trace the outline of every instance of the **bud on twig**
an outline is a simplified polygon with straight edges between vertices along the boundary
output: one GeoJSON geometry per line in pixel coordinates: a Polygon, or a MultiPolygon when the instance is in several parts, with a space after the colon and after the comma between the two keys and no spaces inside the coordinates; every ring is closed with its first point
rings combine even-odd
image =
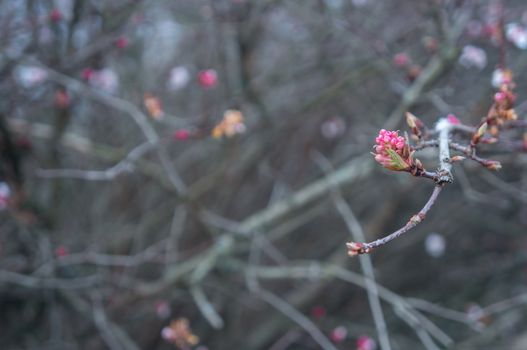
{"type": "Polygon", "coordinates": [[[409,112],[406,112],[406,121],[412,132],[419,140],[421,137],[421,132],[418,125],[422,125],[422,123],[416,116],[409,112]]]}
{"type": "Polygon", "coordinates": [[[365,248],[363,243],[355,242],[348,242],[346,244],[348,251],[348,255],[352,257],[360,254],[369,253],[370,249],[369,248],[365,248]]]}
{"type": "Polygon", "coordinates": [[[499,161],[495,161],[489,160],[491,161],[486,161],[484,165],[485,165],[486,168],[490,170],[494,170],[496,171],[501,169],[502,167],[500,162],[499,161]]]}
{"type": "Polygon", "coordinates": [[[454,156],[450,158],[452,164],[453,163],[460,162],[466,159],[466,157],[457,155],[458,156],[454,156]]]}
{"type": "Polygon", "coordinates": [[[471,143],[473,146],[477,144],[480,140],[487,130],[488,124],[487,122],[484,122],[478,129],[475,133],[472,138],[471,143]]]}

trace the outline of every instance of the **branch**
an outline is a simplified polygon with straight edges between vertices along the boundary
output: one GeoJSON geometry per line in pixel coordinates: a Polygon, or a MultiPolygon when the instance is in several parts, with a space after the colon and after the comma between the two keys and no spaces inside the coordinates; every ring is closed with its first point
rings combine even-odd
{"type": "Polygon", "coordinates": [[[135,162],[147,152],[152,149],[154,145],[148,142],[140,145],[131,150],[125,158],[112,167],[105,170],[93,170],[71,169],[37,169],[36,173],[38,176],[46,178],[73,178],[94,181],[105,181],[112,180],[124,172],[131,171],[135,162]]]}
{"type": "MultiPolygon", "coordinates": [[[[360,257],[360,262],[363,273],[366,277],[366,286],[369,303],[376,329],[381,349],[386,350],[391,350],[390,341],[384,315],[380,301],[372,262],[370,256],[365,255],[360,257]]],[[[363,241],[365,237],[362,227],[356,217],[351,208],[344,199],[340,190],[336,187],[332,187],[332,196],[334,204],[341,216],[354,240],[359,241],[363,241]]],[[[315,159],[326,174],[332,170],[329,162],[321,153],[314,153],[315,159]]]]}
{"type": "Polygon", "coordinates": [[[452,165],[451,162],[449,144],[449,140],[451,129],[452,124],[445,118],[441,118],[438,122],[436,126],[436,130],[439,134],[439,161],[440,167],[438,171],[439,177],[438,181],[438,185],[442,185],[446,183],[451,183],[453,180],[451,172],[452,165]]]}
{"type": "Polygon", "coordinates": [[[404,234],[415,227],[424,220],[428,212],[435,203],[443,187],[443,186],[438,184],[434,188],[433,192],[425,205],[416,215],[412,216],[405,226],[387,236],[369,243],[347,242],[348,253],[351,257],[360,254],[368,253],[372,250],[393,240],[404,234]]]}

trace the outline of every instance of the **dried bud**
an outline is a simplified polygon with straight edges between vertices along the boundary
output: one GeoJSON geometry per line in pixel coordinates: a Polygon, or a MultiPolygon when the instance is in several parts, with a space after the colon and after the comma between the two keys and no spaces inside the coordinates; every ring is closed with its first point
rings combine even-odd
{"type": "Polygon", "coordinates": [[[417,117],[412,114],[413,113],[407,112],[406,113],[406,121],[408,125],[411,129],[417,128],[416,121],[417,117]]]}
{"type": "Polygon", "coordinates": [[[455,156],[451,157],[451,163],[461,162],[462,161],[466,159],[466,157],[457,155],[458,156],[455,156]]]}
{"type": "Polygon", "coordinates": [[[479,127],[475,135],[476,136],[479,138],[481,138],[485,133],[487,129],[488,125],[486,122],[479,127]]]}
{"type": "Polygon", "coordinates": [[[411,217],[409,221],[413,224],[416,225],[420,223],[424,219],[422,215],[420,214],[416,214],[411,217]]]}
{"type": "Polygon", "coordinates": [[[510,121],[511,120],[517,120],[517,114],[513,108],[506,110],[503,114],[503,118],[506,120],[510,121]]]}
{"type": "Polygon", "coordinates": [[[480,138],[484,135],[487,130],[488,124],[487,122],[486,122],[482,124],[474,134],[472,138],[471,143],[472,145],[476,145],[480,140],[480,138]]]}
{"type": "Polygon", "coordinates": [[[352,257],[361,254],[367,253],[371,250],[369,248],[365,248],[363,243],[355,242],[348,242],[346,244],[348,251],[348,255],[352,257]]]}
{"type": "Polygon", "coordinates": [[[421,74],[422,68],[418,65],[412,65],[407,71],[407,79],[411,82],[412,82],[417,79],[420,74],[421,74]]]}
{"type": "Polygon", "coordinates": [[[496,171],[501,169],[502,167],[500,162],[498,161],[489,161],[485,162],[485,167],[490,170],[494,170],[496,171]]]}
{"type": "Polygon", "coordinates": [[[499,133],[499,129],[496,125],[492,125],[489,129],[489,133],[494,136],[497,136],[499,133]]]}

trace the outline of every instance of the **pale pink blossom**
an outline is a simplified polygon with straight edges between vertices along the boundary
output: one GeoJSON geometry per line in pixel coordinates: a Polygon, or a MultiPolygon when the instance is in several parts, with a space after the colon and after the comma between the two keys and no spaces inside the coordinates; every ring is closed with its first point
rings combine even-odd
{"type": "Polygon", "coordinates": [[[356,343],[357,349],[358,350],[374,350],[378,347],[374,339],[366,335],[363,335],[358,338],[356,343]]]}
{"type": "Polygon", "coordinates": [[[324,138],[329,139],[334,139],[342,135],[345,131],[346,125],[343,119],[339,117],[333,117],[321,124],[321,133],[324,138]]]}
{"type": "Polygon", "coordinates": [[[487,56],[484,50],[480,48],[470,45],[466,45],[463,49],[462,53],[459,59],[459,63],[466,68],[470,68],[474,67],[481,70],[487,65],[487,56]]]}
{"type": "Polygon", "coordinates": [[[441,257],[445,253],[446,247],[446,241],[444,237],[440,234],[436,233],[430,233],[425,240],[425,249],[428,255],[435,258],[441,257]]]}
{"type": "Polygon", "coordinates": [[[170,90],[175,91],[180,89],[186,86],[190,79],[190,74],[187,68],[183,66],[178,66],[170,69],[169,77],[167,83],[167,88],[170,90]]]}
{"type": "Polygon", "coordinates": [[[115,93],[119,86],[119,78],[117,74],[113,69],[109,68],[105,68],[100,70],[94,70],[89,78],[89,84],[95,88],[97,88],[109,93],[115,93]]]}
{"type": "Polygon", "coordinates": [[[157,316],[161,319],[165,319],[169,317],[171,313],[171,311],[170,304],[165,300],[161,300],[156,303],[155,308],[157,316]]]}
{"type": "Polygon", "coordinates": [[[19,66],[15,71],[15,78],[18,83],[24,88],[31,88],[36,86],[44,82],[48,78],[48,73],[43,69],[39,67],[33,66],[19,66]]]}
{"type": "Polygon", "coordinates": [[[164,340],[170,341],[174,339],[176,335],[175,331],[172,328],[168,327],[164,327],[161,332],[161,335],[164,340]]]}
{"type": "Polygon", "coordinates": [[[506,38],[518,48],[523,50],[527,49],[527,28],[517,23],[511,23],[506,26],[506,38]]]}
{"type": "Polygon", "coordinates": [[[346,339],[348,332],[345,326],[338,326],[331,331],[330,335],[330,339],[335,343],[340,343],[344,341],[346,339]]]}

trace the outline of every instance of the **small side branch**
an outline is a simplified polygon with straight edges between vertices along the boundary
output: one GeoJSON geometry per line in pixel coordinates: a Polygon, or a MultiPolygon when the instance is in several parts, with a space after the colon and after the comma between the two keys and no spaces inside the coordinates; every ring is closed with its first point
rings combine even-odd
{"type": "Polygon", "coordinates": [[[449,140],[452,124],[445,118],[441,118],[438,122],[436,126],[436,130],[439,134],[439,161],[440,167],[438,173],[439,177],[437,181],[438,184],[441,185],[445,183],[451,183],[453,180],[451,172],[452,165],[451,162],[449,144],[449,140]]]}
{"type": "Polygon", "coordinates": [[[348,255],[353,256],[370,252],[374,249],[387,243],[399,237],[412,229],[424,220],[428,212],[435,203],[444,185],[439,184],[434,187],[433,192],[425,205],[418,213],[411,217],[405,226],[387,236],[369,243],[349,242],[346,245],[348,249],[348,255]]]}

